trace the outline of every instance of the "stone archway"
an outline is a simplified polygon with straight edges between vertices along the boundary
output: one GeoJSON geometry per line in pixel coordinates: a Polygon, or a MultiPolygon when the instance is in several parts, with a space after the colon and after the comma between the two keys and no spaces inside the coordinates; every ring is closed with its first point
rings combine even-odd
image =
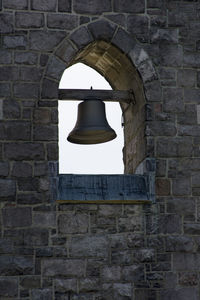
{"type": "Polygon", "coordinates": [[[125,170],[125,174],[133,174],[138,166],[145,158],[147,154],[145,131],[145,110],[148,101],[155,101],[160,98],[160,85],[152,63],[147,54],[137,42],[134,38],[130,37],[128,33],[112,23],[103,19],[88,24],[87,26],[81,26],[73,32],[58,47],[50,58],[46,70],[43,80],[42,91],[42,99],[53,99],[57,100],[58,94],[58,85],[63,72],[66,68],[77,62],[82,62],[91,67],[103,75],[114,89],[133,90],[135,96],[136,104],[127,107],[127,104],[122,105],[122,110],[124,114],[125,123],[124,132],[125,141],[123,150],[125,170]]]}

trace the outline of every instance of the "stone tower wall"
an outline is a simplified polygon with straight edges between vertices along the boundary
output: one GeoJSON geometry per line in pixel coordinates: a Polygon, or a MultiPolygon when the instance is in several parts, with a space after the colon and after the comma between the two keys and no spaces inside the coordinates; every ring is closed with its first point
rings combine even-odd
{"type": "Polygon", "coordinates": [[[142,0],[0,0],[0,180],[0,202],[1,206],[0,223],[0,299],[37,300],[41,299],[64,300],[200,300],[199,284],[200,254],[200,70],[200,1],[142,0]],[[138,107],[135,112],[127,111],[126,117],[124,159],[127,173],[131,173],[145,157],[156,158],[156,203],[127,205],[121,204],[59,204],[54,193],[52,177],[57,173],[58,151],[58,115],[57,111],[58,85],[64,69],[77,61],[87,62],[110,80],[114,88],[127,88],[133,85],[138,107]],[[140,130],[134,131],[131,121],[133,115],[138,122],[140,130]],[[115,74],[120,74],[120,82],[115,74]],[[108,63],[115,67],[109,69],[108,63]]]}

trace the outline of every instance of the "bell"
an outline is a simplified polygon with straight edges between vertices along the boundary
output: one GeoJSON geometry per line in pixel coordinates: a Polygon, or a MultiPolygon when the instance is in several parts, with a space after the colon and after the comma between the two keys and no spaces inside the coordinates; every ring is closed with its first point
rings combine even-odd
{"type": "Polygon", "coordinates": [[[115,132],[109,125],[106,118],[105,109],[105,103],[100,100],[85,100],[78,105],[78,114],[77,121],[73,130],[69,134],[67,140],[72,143],[81,144],[95,144],[107,142],[114,139],[117,136],[115,132]]]}

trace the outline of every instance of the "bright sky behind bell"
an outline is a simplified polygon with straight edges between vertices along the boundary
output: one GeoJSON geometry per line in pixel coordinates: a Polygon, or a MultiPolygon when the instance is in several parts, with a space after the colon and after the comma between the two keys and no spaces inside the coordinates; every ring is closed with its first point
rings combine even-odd
{"type": "MultiPolygon", "coordinates": [[[[93,145],[85,145],[73,144],[67,141],[67,136],[74,127],[77,117],[77,108],[79,101],[68,101],[60,100],[58,105],[59,113],[59,173],[62,174],[70,173],[79,174],[122,174],[124,170],[122,156],[122,152],[124,141],[123,134],[123,130],[121,126],[121,118],[122,112],[118,102],[110,103],[105,101],[106,109],[106,114],[109,125],[114,129],[117,135],[117,138],[109,142],[93,145]]],[[[77,63],[64,71],[63,75],[60,82],[59,88],[82,89],[90,89],[92,85],[94,89],[112,89],[106,79],[93,69],[81,63],[77,63]]]]}

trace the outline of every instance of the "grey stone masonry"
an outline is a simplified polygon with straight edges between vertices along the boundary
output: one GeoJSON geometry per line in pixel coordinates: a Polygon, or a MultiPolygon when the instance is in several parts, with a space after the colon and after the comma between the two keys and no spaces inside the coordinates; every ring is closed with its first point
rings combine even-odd
{"type": "Polygon", "coordinates": [[[0,0],[0,291],[0,300],[27,300],[200,300],[200,71],[200,2],[196,0],[174,1],[156,0],[0,0]],[[124,137],[123,158],[125,175],[98,175],[98,181],[94,175],[58,174],[59,155],[58,138],[58,94],[59,84],[64,70],[78,62],[84,63],[102,74],[115,90],[131,90],[134,95],[135,105],[121,104],[124,120],[124,137]],[[125,200],[137,201],[131,204],[125,200]]]}

